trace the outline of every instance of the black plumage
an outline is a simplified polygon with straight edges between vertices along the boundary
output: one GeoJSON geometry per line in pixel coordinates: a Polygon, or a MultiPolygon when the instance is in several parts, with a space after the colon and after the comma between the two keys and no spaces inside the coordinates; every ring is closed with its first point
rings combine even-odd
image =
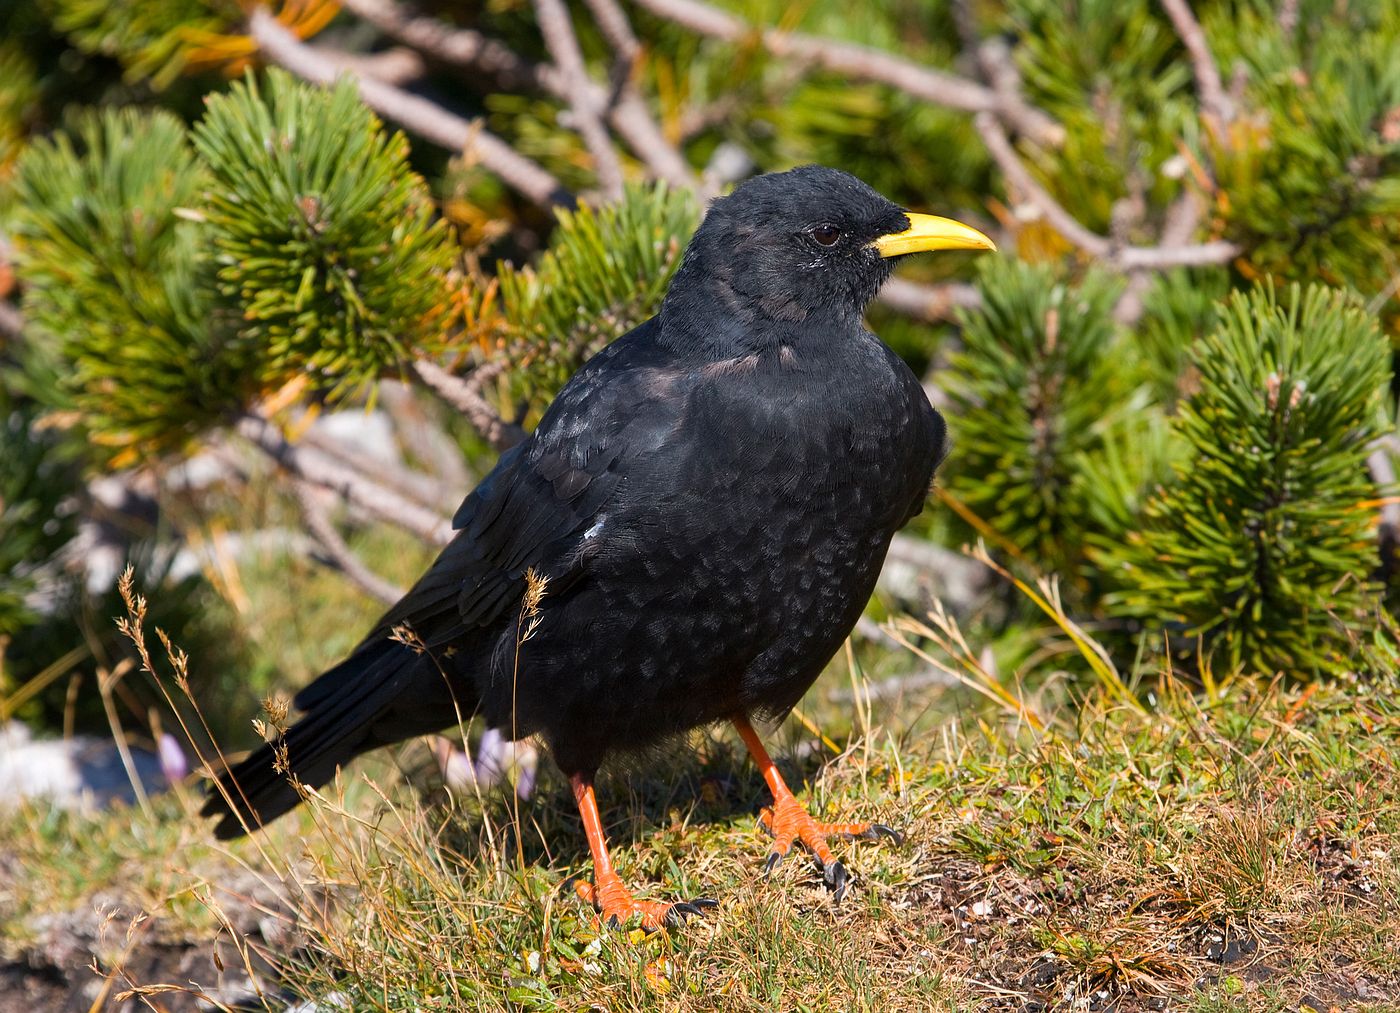
{"type": "MultiPolygon", "coordinates": [[[[797,702],[853,627],[873,589],[892,534],[918,513],[946,444],[945,425],[908,367],[862,324],[863,311],[890,273],[895,257],[912,249],[991,247],[983,236],[953,222],[907,213],[849,175],[819,166],[755,178],[714,203],[690,244],[658,314],[593,357],[564,387],[529,438],[506,455],[456,512],[456,536],[429,570],[345,661],[320,676],[294,699],[305,716],[284,735],[290,768],[305,784],[323,784],[341,764],[365,750],[446,727],[474,713],[510,736],[541,735],[579,794],[609,753],[640,749],[701,724],[783,714],[797,702]],[[548,581],[529,638],[520,629],[527,569],[548,581]],[[418,652],[390,636],[402,624],[427,650],[418,652]]],[[[291,808],[298,800],[267,747],[227,773],[205,811],[221,817],[215,832],[232,837],[291,808]]],[[[651,922],[665,915],[636,904],[631,908],[651,922]]]]}

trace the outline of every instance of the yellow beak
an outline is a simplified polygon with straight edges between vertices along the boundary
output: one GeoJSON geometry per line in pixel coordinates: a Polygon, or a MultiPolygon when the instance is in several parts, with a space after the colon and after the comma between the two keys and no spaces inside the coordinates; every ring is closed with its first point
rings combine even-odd
{"type": "Polygon", "coordinates": [[[997,250],[992,240],[977,230],[951,219],[936,216],[906,212],[911,226],[904,231],[879,237],[874,244],[881,256],[885,258],[918,252],[940,250],[997,250]]]}

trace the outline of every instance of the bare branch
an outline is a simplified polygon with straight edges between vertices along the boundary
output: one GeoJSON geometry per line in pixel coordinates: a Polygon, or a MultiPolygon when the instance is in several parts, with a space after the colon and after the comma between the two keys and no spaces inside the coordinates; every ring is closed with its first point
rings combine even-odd
{"type": "Polygon", "coordinates": [[[317,498],[317,489],[303,479],[293,479],[291,484],[300,508],[305,526],[324,551],[328,563],[338,570],[372,597],[386,604],[392,604],[402,597],[403,590],[375,574],[349,547],[336,529],[317,498]]]}
{"type": "Polygon", "coordinates": [[[236,431],[296,477],[338,493],[349,502],[376,517],[394,524],[431,544],[444,545],[452,538],[451,522],[436,512],[412,502],[393,490],[374,481],[314,449],[291,444],[273,423],[257,415],[245,414],[235,424],[236,431]]]}
{"type": "Polygon", "coordinates": [[[1221,137],[1225,137],[1224,129],[1234,117],[1234,106],[1226,92],[1218,69],[1201,26],[1187,0],[1160,0],[1189,56],[1203,110],[1215,120],[1221,137]]]}
{"type": "MultiPolygon", "coordinates": [[[[418,49],[429,58],[460,67],[477,69],[493,76],[503,89],[528,87],[568,102],[572,91],[557,67],[530,62],[496,40],[469,29],[456,28],[434,18],[409,14],[393,0],[345,0],[345,6],[382,32],[418,49]]],[[[636,156],[643,161],[654,176],[676,185],[698,190],[699,183],[681,153],[661,133],[644,101],[629,87],[614,105],[608,89],[590,81],[583,94],[599,116],[605,117],[636,156]]]]}
{"type": "Polygon", "coordinates": [[[493,77],[505,89],[527,88],[551,92],[559,82],[558,70],[533,63],[516,53],[503,43],[470,29],[456,27],[431,17],[410,15],[391,0],[341,0],[343,6],[384,33],[435,59],[458,66],[475,68],[493,77]]]}
{"type": "Polygon", "coordinates": [[[502,368],[496,363],[479,367],[467,378],[456,376],[434,362],[419,358],[412,363],[413,369],[421,381],[448,404],[463,414],[469,422],[495,449],[503,451],[521,442],[527,435],[519,425],[505,421],[485,399],[481,393],[481,387],[499,374],[502,368]]]}
{"type": "Polygon", "coordinates": [[[878,298],[882,304],[903,315],[929,322],[940,322],[954,319],[956,310],[960,308],[975,308],[981,304],[980,292],[974,286],[964,283],[953,282],[935,285],[928,285],[893,277],[882,290],[878,298]]]}
{"type": "Polygon", "coordinates": [[[418,385],[407,379],[399,381],[385,378],[377,389],[377,400],[403,445],[411,449],[413,457],[422,464],[428,475],[421,476],[433,483],[444,497],[437,505],[456,507],[464,491],[477,483],[465,462],[460,446],[444,429],[440,421],[439,404],[427,405],[419,394],[418,385]]]}
{"type": "Polygon", "coordinates": [[[19,309],[7,300],[0,299],[0,335],[11,338],[17,338],[21,335],[24,324],[23,317],[19,309]]]}
{"type": "Polygon", "coordinates": [[[695,190],[705,199],[713,195],[704,182],[695,176],[678,145],[667,139],[632,81],[632,72],[641,53],[641,47],[625,13],[614,0],[586,0],[601,32],[615,53],[609,93],[605,95],[589,94],[589,101],[602,101],[605,111],[618,133],[655,176],[675,185],[695,190]]]}
{"type": "Polygon", "coordinates": [[[338,68],[362,76],[372,77],[391,85],[402,86],[422,78],[427,69],[423,57],[415,50],[406,46],[398,46],[376,53],[355,53],[331,48],[324,45],[315,45],[314,50],[335,63],[338,68]]]}
{"type": "Polygon", "coordinates": [[[853,44],[773,29],[762,29],[700,0],[635,0],[641,6],[656,15],[704,35],[732,42],[757,37],[773,55],[803,60],[850,77],[887,84],[917,98],[963,111],[993,113],[1042,145],[1057,146],[1063,139],[1063,128],[1046,115],[1015,96],[1000,95],[985,86],[957,75],[932,69],[887,52],[853,44]]]}
{"type": "Polygon", "coordinates": [[[631,87],[625,89],[617,105],[612,109],[610,119],[619,135],[645,164],[654,176],[676,186],[688,188],[697,192],[703,197],[712,196],[695,174],[677,146],[671,143],[661,131],[644,99],[631,87]]]}
{"type": "MultiPolygon", "coordinates": [[[[1168,248],[1180,247],[1189,243],[1199,224],[1203,211],[1202,203],[1196,193],[1189,189],[1185,189],[1167,211],[1159,245],[1168,248]]],[[[1144,269],[1133,273],[1114,310],[1114,319],[1125,326],[1132,326],[1139,320],[1144,308],[1143,298],[1152,280],[1152,274],[1144,269]]]]}
{"type": "Polygon", "coordinates": [[[627,90],[631,88],[632,75],[642,51],[641,46],[625,13],[615,0],[585,0],[603,37],[613,51],[614,57],[609,77],[610,90],[609,101],[610,107],[627,90]]]}
{"type": "Polygon", "coordinates": [[[555,64],[564,80],[567,91],[567,101],[573,114],[574,125],[591,153],[601,190],[612,201],[622,196],[623,180],[622,169],[612,145],[611,139],[600,118],[600,111],[589,101],[588,92],[591,85],[568,10],[562,0],[534,0],[538,26],[555,64]]]}
{"type": "Polygon", "coordinates": [[[1078,221],[1033,178],[1015,150],[1001,125],[994,116],[983,112],[974,118],[982,139],[1011,186],[1039,211],[1051,225],[1073,244],[1089,254],[1120,270],[1159,270],[1177,266],[1200,266],[1226,263],[1239,255],[1242,250],[1235,244],[1219,240],[1204,244],[1148,247],[1118,246],[1109,238],[1094,232],[1078,221]]]}
{"type": "Polygon", "coordinates": [[[434,509],[453,508],[460,499],[460,488],[450,491],[441,483],[426,473],[389,461],[377,453],[367,469],[366,456],[360,448],[327,433],[321,424],[311,426],[301,438],[302,444],[330,456],[341,464],[383,485],[387,485],[422,506],[434,509]]]}
{"type": "Polygon", "coordinates": [[[356,80],[365,103],[385,117],[445,148],[471,153],[487,169],[523,195],[541,206],[573,203],[573,197],[551,174],[481,127],[429,101],[371,77],[344,71],[331,59],[306,44],[280,24],[265,8],[254,8],[249,17],[249,31],[266,58],[305,79],[319,83],[331,83],[344,73],[356,80]]]}
{"type": "Polygon", "coordinates": [[[603,36],[629,71],[641,52],[641,46],[624,11],[614,0],[586,0],[587,5],[603,36]]]}
{"type": "Polygon", "coordinates": [[[1367,465],[1371,476],[1382,496],[1382,500],[1379,512],[1379,536],[1383,555],[1388,561],[1393,557],[1396,547],[1400,542],[1400,502],[1396,502],[1394,495],[1397,485],[1397,478],[1392,454],[1400,450],[1400,441],[1393,433],[1374,442],[1367,459],[1367,465]]]}

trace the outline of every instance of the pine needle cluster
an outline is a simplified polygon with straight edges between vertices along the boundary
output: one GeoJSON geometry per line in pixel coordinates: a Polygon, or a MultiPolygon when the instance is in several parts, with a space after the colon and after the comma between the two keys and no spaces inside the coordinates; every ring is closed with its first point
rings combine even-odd
{"type": "Polygon", "coordinates": [[[71,132],[34,142],[17,165],[14,235],[26,279],[25,311],[40,340],[27,342],[59,378],[57,407],[75,411],[85,433],[97,444],[114,452],[133,447],[167,448],[180,443],[235,403],[245,365],[223,351],[198,225],[181,217],[179,210],[197,204],[209,179],[188,143],[183,124],[168,112],[124,109],[82,114],[71,132]]]}
{"type": "Polygon", "coordinates": [[[305,373],[333,395],[357,387],[406,360],[412,352],[433,354],[445,339],[453,247],[421,178],[408,167],[408,143],[401,133],[388,134],[348,81],[328,90],[309,87],[274,69],[261,87],[251,75],[223,95],[212,96],[192,139],[211,179],[202,200],[203,240],[217,267],[218,290],[226,302],[242,312],[237,334],[268,387],[305,373]]]}
{"type": "Polygon", "coordinates": [[[679,264],[684,246],[700,217],[697,204],[691,192],[657,184],[628,187],[621,202],[596,208],[586,205],[558,212],[558,222],[549,247],[534,265],[518,269],[502,263],[499,275],[503,313],[522,346],[520,358],[540,385],[552,389],[564,381],[592,352],[654,315],[679,264]]]}
{"type": "Polygon", "coordinates": [[[1233,295],[1223,307],[1219,328],[1192,351],[1191,361],[1199,376],[1199,389],[1182,403],[1172,427],[1187,449],[1171,481],[1145,504],[1138,530],[1104,560],[1129,586],[1115,598],[1123,610],[1220,652],[1228,668],[1299,673],[1334,671],[1346,665],[1369,626],[1367,615],[1379,602],[1366,576],[1374,566],[1373,487],[1364,466],[1388,369],[1388,347],[1375,322],[1346,295],[1320,286],[1302,290],[1294,286],[1280,300],[1270,287],[1233,295]]]}
{"type": "Polygon", "coordinates": [[[1058,279],[1051,268],[1007,260],[988,260],[979,277],[982,306],[963,315],[962,347],[938,379],[949,400],[953,429],[953,454],[942,473],[949,492],[1005,542],[1043,568],[1075,578],[1104,512],[1092,505],[1105,489],[1091,477],[1113,451],[1115,430],[1143,410],[1146,397],[1130,347],[1117,336],[1111,314],[1119,284],[1097,273],[1074,285],[1058,279]]]}
{"type": "Polygon", "coordinates": [[[92,442],[126,461],[176,448],[258,396],[304,374],[329,399],[346,395],[415,354],[435,352],[446,338],[454,246],[435,214],[424,183],[408,166],[403,136],[388,134],[347,82],[325,91],[272,71],[262,89],[251,78],[212,100],[193,135],[170,113],[122,109],[81,116],[73,131],[32,143],[17,165],[14,233],[26,281],[25,310],[41,339],[31,343],[57,379],[50,406],[67,410],[92,442]]]}

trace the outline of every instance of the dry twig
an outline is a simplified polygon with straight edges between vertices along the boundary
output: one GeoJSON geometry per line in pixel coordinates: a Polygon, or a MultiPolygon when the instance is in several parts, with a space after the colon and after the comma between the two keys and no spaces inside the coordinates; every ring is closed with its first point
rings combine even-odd
{"type": "Polygon", "coordinates": [[[1222,79],[1201,25],[1194,15],[1188,0],[1160,0],[1187,51],[1203,109],[1214,120],[1222,139],[1227,136],[1225,129],[1234,117],[1234,105],[1222,84],[1222,79]]]}
{"type": "Polygon", "coordinates": [[[337,492],[348,502],[376,517],[394,524],[431,544],[445,545],[453,536],[450,521],[436,512],[411,501],[397,492],[350,468],[323,452],[290,443],[273,423],[263,417],[249,413],[241,417],[234,427],[238,433],[297,478],[337,492]]]}
{"type": "Polygon", "coordinates": [[[568,10],[562,0],[534,0],[538,26],[556,66],[565,83],[568,103],[573,115],[573,125],[583,139],[592,157],[600,189],[609,200],[617,200],[622,196],[623,180],[622,169],[610,137],[601,119],[602,111],[589,101],[588,92],[593,83],[588,75],[568,10]]]}
{"type": "Polygon", "coordinates": [[[807,61],[853,78],[887,84],[917,98],[963,111],[993,113],[1022,133],[1042,144],[1056,146],[1063,140],[1063,128],[1044,113],[1014,95],[1000,95],[985,86],[958,75],[935,70],[890,53],[863,46],[801,34],[754,27],[742,19],[699,0],[635,0],[641,6],[660,17],[707,36],[734,42],[756,37],[771,54],[807,61]]]}
{"type": "Polygon", "coordinates": [[[437,60],[459,67],[471,67],[493,77],[500,87],[508,89],[530,88],[534,90],[549,90],[544,78],[557,75],[553,69],[529,61],[499,41],[471,29],[455,27],[431,17],[410,15],[391,0],[342,0],[342,6],[386,34],[437,60]]]}
{"type": "Polygon", "coordinates": [[[1085,227],[1049,194],[1032,176],[1018,155],[1000,122],[989,113],[980,113],[974,118],[978,131],[1009,184],[1070,242],[1087,253],[1122,271],[1157,270],[1180,266],[1201,266],[1226,263],[1239,255],[1242,251],[1235,243],[1215,241],[1202,244],[1144,247],[1121,245],[1085,227]]]}
{"type": "Polygon", "coordinates": [[[474,428],[497,450],[503,451],[521,442],[527,435],[519,425],[505,421],[482,396],[481,387],[499,375],[504,367],[497,363],[488,364],[477,368],[466,378],[456,376],[437,364],[425,359],[415,359],[412,367],[420,380],[448,404],[463,414],[474,428]]]}
{"type": "Polygon", "coordinates": [[[505,183],[539,205],[573,204],[573,197],[550,173],[480,126],[429,101],[374,78],[345,71],[335,61],[298,39],[264,8],[254,8],[249,17],[249,31],[265,58],[309,81],[329,84],[346,72],[357,81],[364,101],[377,112],[427,139],[448,149],[469,152],[489,171],[501,178],[505,183]]]}
{"type": "Polygon", "coordinates": [[[625,13],[615,0],[585,0],[602,35],[614,52],[615,57],[610,79],[614,102],[629,83],[632,71],[641,53],[641,46],[625,13]]]}
{"type": "Polygon", "coordinates": [[[975,308],[981,304],[980,293],[974,285],[958,282],[930,285],[893,277],[880,292],[879,299],[882,304],[903,315],[928,322],[940,322],[954,319],[959,308],[975,308]]]}
{"type": "MultiPolygon", "coordinates": [[[[501,43],[472,30],[447,25],[437,19],[409,14],[392,0],[345,0],[346,7],[382,32],[421,51],[425,56],[454,66],[478,70],[491,75],[503,89],[526,87],[568,102],[572,98],[569,86],[557,67],[531,63],[501,43]]],[[[588,80],[582,96],[599,115],[606,117],[621,138],[654,176],[675,185],[698,189],[697,179],[678,149],[665,138],[644,102],[632,88],[626,88],[614,104],[608,89],[588,80]]]]}
{"type": "Polygon", "coordinates": [[[301,511],[304,525],[325,553],[327,562],[375,599],[385,604],[392,604],[402,596],[403,590],[374,573],[350,548],[341,536],[317,499],[317,490],[308,481],[294,478],[291,485],[301,511]]]}

